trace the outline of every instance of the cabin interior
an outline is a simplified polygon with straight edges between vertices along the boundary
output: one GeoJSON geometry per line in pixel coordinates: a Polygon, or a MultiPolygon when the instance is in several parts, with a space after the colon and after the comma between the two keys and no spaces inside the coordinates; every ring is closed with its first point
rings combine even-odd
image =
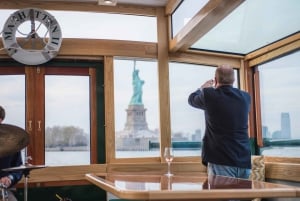
{"type": "MultiPolygon", "coordinates": [[[[0,45],[0,67],[1,99],[0,104],[8,107],[8,114],[15,112],[14,106],[21,110],[22,120],[20,124],[30,135],[29,143],[24,152],[25,161],[35,165],[45,165],[45,167],[31,171],[28,180],[28,199],[32,201],[39,200],[50,201],[59,200],[56,195],[82,201],[99,201],[110,200],[105,191],[93,185],[85,179],[85,174],[90,173],[103,174],[111,172],[133,172],[162,173],[166,171],[167,167],[163,154],[164,147],[172,146],[179,147],[172,164],[172,172],[193,172],[197,174],[206,174],[206,168],[201,163],[201,135],[204,131],[204,124],[199,120],[204,115],[196,110],[183,111],[188,98],[185,92],[192,92],[205,81],[212,78],[215,68],[222,63],[234,67],[236,75],[235,86],[250,93],[251,97],[251,110],[249,116],[249,133],[253,156],[262,156],[263,162],[261,180],[298,186],[300,181],[300,136],[299,132],[300,108],[298,102],[300,87],[299,77],[300,39],[300,0],[205,0],[201,1],[185,0],[115,0],[110,4],[101,0],[0,0],[1,30],[12,13],[29,8],[39,9],[49,12],[57,21],[62,32],[62,37],[52,36],[52,43],[58,48],[57,52],[49,50],[46,56],[9,51],[4,41],[9,37],[6,30],[1,31],[2,45],[0,45]],[[47,132],[54,132],[50,120],[64,118],[67,112],[88,125],[88,154],[82,156],[78,150],[57,164],[53,164],[47,153],[58,151],[56,157],[73,149],[61,144],[51,145],[47,132]],[[136,69],[140,70],[141,79],[145,79],[141,113],[143,111],[150,131],[157,134],[154,139],[143,141],[147,133],[141,133],[142,138],[125,139],[126,132],[121,133],[119,127],[126,129],[132,123],[129,119],[131,90],[131,72],[136,69]],[[85,102],[72,105],[77,96],[69,97],[63,86],[59,85],[52,91],[46,88],[54,76],[63,79],[73,76],[86,79],[85,93],[77,95],[87,97],[85,102]],[[17,94],[22,97],[23,105],[17,107],[8,96],[7,90],[15,95],[19,82],[23,92],[17,94]],[[70,100],[68,110],[58,106],[59,102],[51,102],[53,96],[70,100]],[[199,133],[185,130],[190,125],[199,124],[199,133]],[[58,107],[54,110],[48,108],[50,104],[58,107]],[[31,62],[41,56],[43,61],[31,62]],[[87,113],[77,109],[81,107],[87,109],[87,113]],[[18,81],[9,82],[15,75],[18,81]],[[78,164],[69,161],[80,159],[78,164]],[[185,132],[190,134],[187,140],[185,132]]],[[[23,200],[25,177],[17,186],[17,193],[19,200],[23,200]]],[[[15,40],[22,41],[23,36],[19,32],[15,40]]]]}

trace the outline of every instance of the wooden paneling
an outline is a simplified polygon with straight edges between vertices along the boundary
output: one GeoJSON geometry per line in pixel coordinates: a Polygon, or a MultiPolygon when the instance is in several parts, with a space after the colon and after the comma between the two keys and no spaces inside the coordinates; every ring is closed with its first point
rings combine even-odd
{"type": "Polygon", "coordinates": [[[300,182],[300,158],[282,157],[274,157],[266,156],[264,157],[265,165],[265,174],[266,179],[276,179],[280,180],[291,181],[300,182]]]}
{"type": "MultiPolygon", "coordinates": [[[[85,180],[85,177],[84,177],[86,173],[97,173],[97,174],[106,172],[106,165],[104,164],[93,164],[93,165],[71,166],[67,166],[49,167],[38,169],[31,170],[28,181],[30,183],[36,183],[53,182],[74,181],[85,180]]],[[[24,181],[24,177],[20,183],[21,185],[24,181]]]]}
{"type": "MultiPolygon", "coordinates": [[[[61,185],[65,182],[67,185],[69,180],[69,182],[81,183],[85,180],[84,175],[88,173],[94,173],[98,175],[103,175],[107,173],[113,173],[124,174],[136,173],[140,172],[152,174],[162,174],[167,172],[167,163],[152,163],[146,162],[142,164],[130,163],[98,164],[75,166],[48,167],[31,171],[30,174],[29,183],[35,183],[38,185],[61,185]]],[[[287,158],[269,157],[265,157],[265,179],[274,179],[290,181],[300,182],[300,165],[299,158],[287,158]]],[[[175,162],[171,164],[171,171],[175,173],[186,174],[192,174],[203,175],[207,174],[206,167],[199,162],[175,162]]],[[[23,179],[19,185],[23,185],[24,179],[23,179]]]]}
{"type": "Polygon", "coordinates": [[[285,157],[275,157],[265,156],[264,158],[265,162],[278,163],[289,163],[300,164],[300,158],[298,157],[299,158],[285,157]]]}
{"type": "MultiPolygon", "coordinates": [[[[139,164],[129,163],[125,164],[108,164],[107,167],[107,173],[112,173],[110,172],[121,174],[135,173],[142,172],[152,174],[163,174],[167,172],[167,164],[165,163],[159,164],[161,163],[149,163],[139,164]]],[[[176,173],[193,173],[206,174],[206,167],[200,163],[195,163],[183,162],[175,163],[175,162],[171,164],[171,171],[176,173]]]]}
{"type": "Polygon", "coordinates": [[[276,179],[280,180],[291,181],[300,182],[300,164],[288,163],[267,162],[265,162],[265,163],[265,169],[266,167],[265,174],[266,174],[265,177],[269,179],[276,179]]]}

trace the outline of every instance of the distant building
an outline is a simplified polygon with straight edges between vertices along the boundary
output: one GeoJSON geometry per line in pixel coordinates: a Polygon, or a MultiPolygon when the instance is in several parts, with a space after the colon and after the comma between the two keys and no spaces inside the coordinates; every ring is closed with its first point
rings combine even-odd
{"type": "Polygon", "coordinates": [[[281,138],[286,139],[290,139],[291,137],[291,130],[290,117],[289,113],[283,113],[285,112],[281,113],[281,138]]]}
{"type": "Polygon", "coordinates": [[[269,137],[269,133],[268,128],[267,126],[262,126],[262,137],[264,138],[268,138],[269,137]]]}
{"type": "Polygon", "coordinates": [[[281,131],[274,131],[272,134],[272,139],[282,139],[282,136],[281,131]]]}
{"type": "Polygon", "coordinates": [[[192,141],[202,141],[202,138],[201,129],[197,129],[196,131],[195,129],[195,132],[192,136],[192,141]]]}

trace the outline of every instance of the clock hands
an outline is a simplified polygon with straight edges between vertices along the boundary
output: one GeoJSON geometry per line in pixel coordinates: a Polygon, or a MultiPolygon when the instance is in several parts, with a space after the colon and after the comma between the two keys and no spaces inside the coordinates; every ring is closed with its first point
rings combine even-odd
{"type": "Polygon", "coordinates": [[[39,41],[43,43],[38,45],[41,46],[45,46],[47,43],[48,42],[44,39],[46,38],[48,33],[48,28],[45,34],[42,39],[39,35],[39,30],[43,24],[42,22],[39,22],[38,26],[36,28],[36,24],[37,20],[35,18],[34,10],[32,9],[30,9],[28,15],[29,20],[30,24],[30,32],[27,34],[22,33],[19,29],[19,27],[17,30],[21,35],[26,36],[23,42],[20,42],[20,46],[24,48],[29,41],[31,42],[30,47],[31,45],[31,49],[25,48],[26,49],[29,51],[40,51],[38,47],[37,46],[39,41]]]}

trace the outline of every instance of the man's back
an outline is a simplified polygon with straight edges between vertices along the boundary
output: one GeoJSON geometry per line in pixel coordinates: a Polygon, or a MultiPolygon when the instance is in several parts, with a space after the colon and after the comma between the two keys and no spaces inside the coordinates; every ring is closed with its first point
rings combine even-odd
{"type": "Polygon", "coordinates": [[[249,94],[231,86],[222,86],[216,89],[212,88],[205,88],[203,91],[205,102],[206,129],[204,138],[205,148],[206,162],[216,163],[216,164],[233,166],[245,168],[251,168],[250,160],[251,154],[248,133],[248,116],[250,104],[250,98],[249,94]]]}
{"type": "Polygon", "coordinates": [[[213,175],[220,175],[244,178],[248,178],[251,171],[251,156],[250,143],[248,133],[248,118],[251,99],[248,93],[233,87],[235,79],[234,69],[227,65],[222,65],[217,68],[216,67],[215,78],[207,81],[199,88],[189,95],[188,101],[191,106],[204,110],[206,127],[202,145],[202,161],[205,166],[207,164],[208,174],[213,175]]]}

